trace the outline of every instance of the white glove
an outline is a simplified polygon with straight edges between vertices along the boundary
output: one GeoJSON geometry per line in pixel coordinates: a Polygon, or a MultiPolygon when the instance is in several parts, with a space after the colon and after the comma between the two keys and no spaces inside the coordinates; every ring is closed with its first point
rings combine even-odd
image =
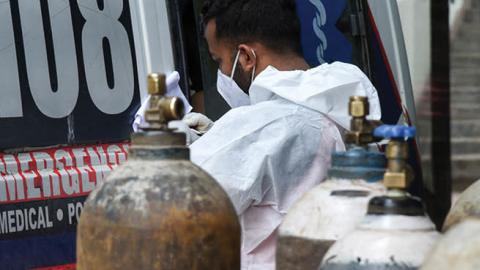
{"type": "Polygon", "coordinates": [[[200,136],[204,134],[213,126],[214,122],[207,117],[202,114],[196,113],[188,113],[182,121],[171,121],[169,124],[169,128],[176,130],[176,132],[181,132],[186,134],[187,145],[191,145],[194,142],[200,138],[200,136]]]}
{"type": "Polygon", "coordinates": [[[190,145],[198,139],[201,137],[194,131],[195,130],[190,129],[188,125],[182,121],[171,121],[168,126],[170,129],[174,129],[177,132],[185,133],[186,135],[186,141],[187,145],[190,145]]]}
{"type": "Polygon", "coordinates": [[[180,76],[178,72],[174,70],[166,79],[166,84],[167,88],[166,95],[168,97],[177,97],[181,99],[183,101],[185,110],[184,113],[187,114],[191,112],[193,108],[192,107],[183,93],[181,89],[179,84],[180,76]]]}
{"type": "MultiPolygon", "coordinates": [[[[180,76],[178,72],[174,71],[166,78],[166,82],[167,88],[166,96],[171,97],[179,97],[183,101],[185,109],[184,113],[187,114],[192,110],[192,108],[188,101],[181,90],[179,84],[180,76]]],[[[134,131],[137,132],[141,126],[148,126],[144,118],[145,111],[147,110],[149,106],[150,96],[148,96],[144,99],[140,108],[135,115],[135,119],[132,125],[134,131]]]]}
{"type": "Polygon", "coordinates": [[[208,130],[210,130],[214,123],[214,122],[204,115],[199,113],[189,113],[181,120],[198,134],[201,135],[205,134],[208,130]]]}

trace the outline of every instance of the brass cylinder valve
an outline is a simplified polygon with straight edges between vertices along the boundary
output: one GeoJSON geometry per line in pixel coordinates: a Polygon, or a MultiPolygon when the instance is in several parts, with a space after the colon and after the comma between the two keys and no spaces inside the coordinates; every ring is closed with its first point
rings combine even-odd
{"type": "Polygon", "coordinates": [[[367,116],[369,115],[369,103],[367,97],[357,96],[351,96],[349,103],[349,114],[352,118],[351,121],[351,130],[346,135],[345,140],[347,144],[354,144],[360,146],[365,146],[371,143],[376,141],[376,138],[372,135],[375,128],[381,125],[380,121],[367,120],[367,116]]]}
{"type": "Polygon", "coordinates": [[[350,96],[349,107],[349,115],[353,117],[354,118],[365,118],[369,113],[369,103],[367,97],[359,96],[352,96],[351,98],[350,96]]]}
{"type": "Polygon", "coordinates": [[[384,184],[387,188],[394,189],[405,189],[410,185],[411,176],[407,166],[408,152],[408,147],[407,142],[396,141],[392,141],[387,145],[386,155],[388,162],[387,170],[384,176],[384,184]]]}
{"type": "Polygon", "coordinates": [[[157,73],[152,73],[148,75],[148,92],[150,95],[150,101],[149,108],[145,114],[145,119],[149,124],[149,128],[141,128],[145,130],[168,130],[168,122],[182,119],[184,115],[184,104],[178,97],[165,97],[166,91],[166,79],[165,75],[157,73]]]}
{"type": "Polygon", "coordinates": [[[374,133],[375,137],[392,139],[388,144],[386,151],[386,157],[388,160],[387,172],[385,173],[383,183],[389,189],[405,190],[409,185],[413,177],[412,171],[407,162],[408,158],[408,139],[414,138],[416,130],[412,127],[402,126],[393,126],[383,125],[376,129],[374,133]]]}

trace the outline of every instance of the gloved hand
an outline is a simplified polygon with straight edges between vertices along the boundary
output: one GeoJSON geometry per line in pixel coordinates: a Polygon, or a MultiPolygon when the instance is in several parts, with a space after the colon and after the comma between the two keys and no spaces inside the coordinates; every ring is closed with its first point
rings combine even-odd
{"type": "Polygon", "coordinates": [[[169,128],[174,130],[177,132],[185,133],[186,135],[186,142],[188,146],[197,140],[201,137],[184,122],[182,121],[171,121],[168,126],[169,128]]]}
{"type": "MultiPolygon", "coordinates": [[[[178,72],[174,71],[166,78],[166,84],[167,88],[166,97],[179,97],[183,102],[185,106],[185,114],[188,114],[192,109],[192,108],[188,101],[181,90],[179,84],[180,76],[178,72]]],[[[134,131],[137,132],[141,126],[149,126],[145,121],[144,116],[146,110],[148,109],[149,105],[150,96],[148,96],[144,99],[140,108],[135,115],[135,119],[132,125],[134,131]]]]}
{"type": "Polygon", "coordinates": [[[202,135],[206,133],[213,126],[214,122],[204,115],[199,113],[189,113],[184,117],[182,121],[197,133],[197,134],[202,135]]]}
{"type": "Polygon", "coordinates": [[[171,121],[169,124],[169,128],[176,130],[176,132],[181,132],[186,134],[187,145],[190,145],[198,139],[204,134],[213,126],[214,122],[207,117],[202,114],[198,113],[188,113],[182,121],[171,121]]]}

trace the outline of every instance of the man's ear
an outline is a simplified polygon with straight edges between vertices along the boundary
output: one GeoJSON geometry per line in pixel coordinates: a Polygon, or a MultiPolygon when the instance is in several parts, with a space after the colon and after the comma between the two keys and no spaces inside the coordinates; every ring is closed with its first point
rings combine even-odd
{"type": "Polygon", "coordinates": [[[253,48],[245,44],[242,44],[238,46],[238,50],[240,51],[239,61],[241,65],[247,72],[251,72],[257,64],[257,57],[253,48]]]}

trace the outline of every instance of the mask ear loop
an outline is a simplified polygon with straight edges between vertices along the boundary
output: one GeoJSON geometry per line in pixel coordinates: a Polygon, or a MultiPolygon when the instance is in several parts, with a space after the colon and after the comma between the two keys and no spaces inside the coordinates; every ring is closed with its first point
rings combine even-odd
{"type": "Polygon", "coordinates": [[[234,63],[232,70],[232,72],[230,77],[232,80],[234,76],[234,72],[235,73],[239,58],[240,54],[240,50],[238,50],[238,51],[235,58],[234,63]]]}
{"type": "MultiPolygon", "coordinates": [[[[251,82],[252,84],[255,78],[256,68],[256,63],[255,66],[254,65],[251,79],[251,82]]],[[[255,52],[252,48],[251,52],[252,50],[252,53],[255,58],[256,61],[257,57],[255,52]]]]}

